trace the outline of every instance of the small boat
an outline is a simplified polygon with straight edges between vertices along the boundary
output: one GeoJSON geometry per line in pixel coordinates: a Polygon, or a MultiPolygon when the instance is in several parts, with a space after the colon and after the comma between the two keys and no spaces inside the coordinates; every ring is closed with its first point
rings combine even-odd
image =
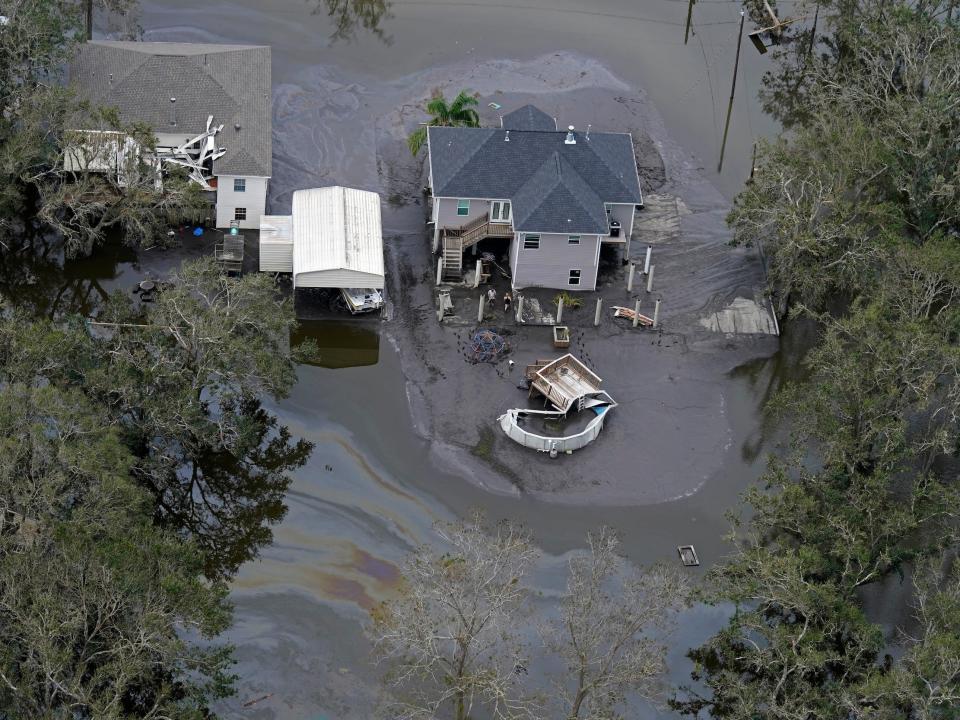
{"type": "Polygon", "coordinates": [[[367,288],[343,288],[339,291],[349,311],[353,314],[358,314],[372,312],[383,308],[383,296],[381,291],[377,289],[367,288]]]}

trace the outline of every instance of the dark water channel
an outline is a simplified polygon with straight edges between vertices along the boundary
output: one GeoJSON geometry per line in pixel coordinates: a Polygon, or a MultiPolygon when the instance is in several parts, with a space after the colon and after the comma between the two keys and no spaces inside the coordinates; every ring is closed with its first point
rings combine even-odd
{"type": "MultiPolygon", "coordinates": [[[[299,367],[298,382],[289,398],[270,407],[293,432],[316,443],[310,461],[296,475],[288,497],[289,512],[260,558],[242,567],[232,587],[237,622],[226,638],[237,646],[238,697],[219,709],[226,718],[340,719],[369,718],[378,693],[361,628],[368,609],[398,585],[398,563],[412,546],[431,539],[431,523],[482,507],[491,517],[519,519],[532,529],[545,554],[536,574],[545,602],[563,583],[564,554],[581,545],[587,531],[607,523],[622,532],[626,550],[636,562],[676,561],[676,545],[694,543],[705,566],[691,571],[698,575],[724,553],[725,510],[736,506],[738,493],[758,475],[776,436],[759,411],[772,389],[795,370],[798,349],[750,362],[731,373],[724,394],[732,439],[715,471],[693,495],[658,505],[631,507],[574,507],[487,493],[455,474],[432,467],[428,444],[413,431],[402,365],[387,325],[320,320],[305,323],[299,333],[319,342],[320,361],[299,367]],[[272,697],[245,709],[242,702],[268,694],[272,697]]],[[[385,192],[392,202],[384,217],[386,233],[396,238],[418,238],[423,210],[415,205],[419,176],[403,175],[381,184],[385,169],[369,149],[392,130],[355,128],[355,117],[396,111],[390,104],[422,96],[454,79],[461,68],[483,66],[494,79],[502,71],[502,91],[530,92],[517,65],[551,53],[569,50],[585,65],[580,77],[611,77],[607,86],[626,95],[643,87],[675,140],[703,166],[715,166],[732,64],[739,5],[716,0],[695,6],[695,38],[683,46],[685,3],[672,0],[519,0],[399,0],[391,3],[306,0],[145,1],[141,19],[146,39],[270,44],[273,48],[275,173],[271,193],[272,211],[284,211],[293,188],[342,182],[385,192]],[[378,32],[343,24],[327,10],[359,5],[380,15],[378,32]]],[[[2,291],[46,315],[71,308],[86,312],[92,299],[116,288],[128,289],[148,271],[161,274],[187,256],[210,251],[200,241],[178,252],[105,250],[92,259],[62,263],[55,252],[21,274],[26,259],[7,259],[2,291]]],[[[730,198],[748,174],[752,138],[771,129],[753,101],[764,66],[761,58],[746,53],[724,175],[706,174],[730,198]]],[[[670,655],[672,679],[683,680],[690,671],[682,653],[720,623],[727,609],[699,607],[686,614],[670,655]]],[[[579,75],[565,71],[549,82],[559,94],[579,75]]],[[[631,717],[657,717],[658,712],[645,707],[631,717]]],[[[579,109],[585,121],[591,121],[590,108],[579,109]]]]}

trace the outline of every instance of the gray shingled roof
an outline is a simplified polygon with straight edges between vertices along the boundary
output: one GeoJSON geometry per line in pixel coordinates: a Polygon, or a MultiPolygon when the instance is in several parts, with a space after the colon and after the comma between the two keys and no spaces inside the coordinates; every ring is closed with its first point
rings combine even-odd
{"type": "Polygon", "coordinates": [[[525,232],[561,232],[569,234],[608,234],[608,220],[603,202],[560,152],[554,152],[513,196],[512,201],[514,230],[525,232]]]}
{"type": "Polygon", "coordinates": [[[576,145],[565,144],[566,131],[530,131],[478,128],[428,127],[429,147],[433,193],[435,197],[505,199],[513,201],[514,227],[520,231],[606,233],[606,214],[604,203],[642,204],[632,137],[628,134],[591,132],[588,140],[584,133],[576,132],[576,145]],[[575,222],[585,225],[574,230],[569,227],[575,222]]]}
{"type": "Polygon", "coordinates": [[[555,120],[540,109],[528,104],[502,116],[502,129],[526,131],[557,131],[555,120]]]}
{"type": "Polygon", "coordinates": [[[213,115],[215,123],[224,125],[216,143],[227,150],[226,154],[214,163],[214,174],[272,176],[271,77],[271,49],[265,46],[144,42],[93,41],[83,44],[70,69],[71,84],[94,105],[117,107],[124,122],[145,122],[158,133],[203,132],[208,115],[213,115]],[[176,98],[176,126],[171,126],[171,96],[176,98]]]}

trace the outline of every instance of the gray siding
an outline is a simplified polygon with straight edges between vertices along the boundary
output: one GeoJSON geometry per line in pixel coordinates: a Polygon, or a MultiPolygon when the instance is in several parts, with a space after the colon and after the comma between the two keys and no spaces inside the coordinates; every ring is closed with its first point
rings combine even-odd
{"type": "Polygon", "coordinates": [[[611,220],[617,219],[621,224],[621,238],[625,237],[629,239],[632,229],[632,214],[634,205],[618,204],[608,204],[610,211],[609,216],[611,220]]]}
{"type": "Polygon", "coordinates": [[[589,291],[595,290],[596,284],[598,251],[600,239],[597,235],[583,235],[579,245],[569,245],[568,235],[541,234],[540,248],[536,250],[523,248],[523,234],[517,234],[511,248],[513,288],[536,287],[589,291]],[[571,269],[581,269],[581,281],[579,286],[570,286],[569,281],[569,273],[571,269]]]}
{"type": "Polygon", "coordinates": [[[436,198],[435,202],[436,206],[436,226],[440,228],[459,227],[482,215],[489,213],[491,201],[484,199],[470,199],[469,215],[463,216],[457,215],[458,199],[446,198],[436,198]]]}

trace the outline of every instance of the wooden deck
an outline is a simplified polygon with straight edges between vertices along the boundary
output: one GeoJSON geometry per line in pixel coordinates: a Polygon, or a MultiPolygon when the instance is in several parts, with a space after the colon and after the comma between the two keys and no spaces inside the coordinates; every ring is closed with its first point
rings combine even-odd
{"type": "Polygon", "coordinates": [[[526,373],[531,382],[531,393],[535,390],[540,393],[561,412],[568,412],[571,408],[582,409],[583,399],[600,391],[602,380],[585,365],[571,354],[567,354],[553,361],[540,361],[528,367],[526,373]]]}

